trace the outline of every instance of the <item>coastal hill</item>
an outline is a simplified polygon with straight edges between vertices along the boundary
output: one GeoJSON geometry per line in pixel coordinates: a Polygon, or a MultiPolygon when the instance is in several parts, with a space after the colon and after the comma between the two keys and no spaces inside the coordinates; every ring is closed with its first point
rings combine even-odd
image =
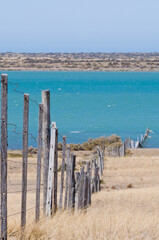
{"type": "Polygon", "coordinates": [[[159,71],[159,53],[0,53],[0,70],[17,70],[21,71],[25,70],[34,71],[38,71],[42,70],[49,71],[159,71]]]}

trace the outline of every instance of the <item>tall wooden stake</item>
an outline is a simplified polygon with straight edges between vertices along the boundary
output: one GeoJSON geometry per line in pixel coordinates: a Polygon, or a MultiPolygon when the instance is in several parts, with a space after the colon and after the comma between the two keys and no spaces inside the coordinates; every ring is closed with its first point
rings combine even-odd
{"type": "Polygon", "coordinates": [[[76,194],[75,189],[75,183],[76,185],[75,180],[75,170],[76,156],[73,154],[72,153],[71,160],[71,174],[72,182],[71,180],[72,185],[71,198],[71,208],[75,209],[74,208],[75,206],[75,192],[76,194]]]}
{"type": "Polygon", "coordinates": [[[28,153],[28,131],[29,113],[29,96],[28,94],[24,94],[24,102],[23,119],[23,160],[22,167],[23,165],[22,176],[22,197],[21,214],[21,226],[24,227],[26,223],[26,209],[27,191],[27,171],[28,153]]]}
{"type": "Polygon", "coordinates": [[[8,95],[7,97],[8,91],[8,75],[4,74],[2,74],[1,77],[1,239],[6,240],[7,238],[7,105],[8,99],[7,101],[8,95]]]}
{"type": "Polygon", "coordinates": [[[66,136],[63,136],[62,152],[62,157],[61,172],[61,177],[60,192],[60,197],[59,204],[59,208],[60,212],[62,210],[63,194],[64,177],[65,166],[65,162],[66,148],[66,136]]]}
{"type": "Polygon", "coordinates": [[[72,157],[72,153],[71,156],[69,163],[68,178],[68,209],[72,208],[71,207],[71,203],[72,191],[72,170],[71,172],[72,168],[71,170],[72,157]]]}
{"type": "Polygon", "coordinates": [[[48,90],[44,90],[46,91],[42,91],[42,102],[44,105],[43,123],[43,132],[42,136],[43,140],[43,209],[45,213],[46,207],[47,189],[48,175],[49,157],[50,139],[50,91],[48,90]]]}
{"type": "Polygon", "coordinates": [[[83,196],[84,182],[84,167],[83,165],[80,169],[80,181],[79,192],[79,196],[78,205],[79,203],[78,209],[82,209],[83,207],[83,196]]]}
{"type": "Polygon", "coordinates": [[[55,214],[57,210],[57,197],[58,181],[58,130],[56,127],[55,136],[55,151],[54,166],[54,207],[53,209],[55,214]]]}
{"type": "Polygon", "coordinates": [[[77,211],[79,208],[79,194],[80,180],[80,172],[76,172],[76,187],[75,200],[75,207],[77,211]]]}
{"type": "Polygon", "coordinates": [[[41,182],[41,159],[42,143],[42,128],[43,112],[43,104],[41,104],[43,103],[39,104],[39,119],[38,136],[38,146],[37,163],[37,177],[36,194],[36,204],[35,219],[38,220],[40,215],[40,198],[41,182]]]}
{"type": "Polygon", "coordinates": [[[88,183],[87,194],[87,208],[91,203],[91,175],[90,162],[87,162],[87,179],[88,183]]]}
{"type": "Polygon", "coordinates": [[[56,143],[56,123],[54,123],[56,122],[52,123],[51,128],[51,136],[50,147],[49,164],[48,180],[47,189],[47,199],[46,210],[46,214],[47,216],[51,216],[52,210],[52,200],[53,184],[53,177],[54,167],[55,159],[56,143]]]}
{"type": "Polygon", "coordinates": [[[87,206],[87,198],[88,184],[87,172],[84,172],[84,183],[83,196],[83,207],[86,208],[87,206]]]}
{"type": "Polygon", "coordinates": [[[69,172],[70,158],[70,147],[68,144],[67,149],[67,156],[66,171],[66,176],[65,191],[65,196],[64,205],[64,209],[68,208],[67,207],[68,194],[69,186],[68,187],[69,183],[68,180],[69,182],[69,172]]]}

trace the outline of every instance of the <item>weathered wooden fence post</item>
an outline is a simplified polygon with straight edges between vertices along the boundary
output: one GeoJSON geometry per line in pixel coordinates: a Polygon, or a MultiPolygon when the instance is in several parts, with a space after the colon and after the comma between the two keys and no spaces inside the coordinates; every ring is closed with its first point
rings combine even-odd
{"type": "Polygon", "coordinates": [[[100,172],[101,177],[103,174],[103,158],[101,149],[98,147],[97,146],[97,151],[99,156],[98,159],[98,165],[100,172]]]}
{"type": "Polygon", "coordinates": [[[2,74],[1,77],[1,239],[6,240],[7,238],[7,117],[8,89],[8,75],[4,74],[2,74]]]}
{"type": "Polygon", "coordinates": [[[50,91],[48,90],[44,90],[46,91],[42,91],[42,102],[44,106],[43,108],[44,112],[43,117],[43,132],[42,136],[43,140],[43,210],[45,213],[46,208],[46,204],[47,190],[48,172],[49,161],[49,157],[50,139],[50,91]]]}
{"type": "Polygon", "coordinates": [[[83,207],[83,198],[84,184],[84,166],[82,166],[80,170],[80,179],[79,194],[79,202],[78,200],[79,204],[79,209],[82,209],[83,207]]]}
{"type": "Polygon", "coordinates": [[[66,171],[66,175],[65,190],[65,194],[64,209],[68,208],[67,207],[67,204],[68,196],[69,184],[68,186],[69,182],[68,184],[69,178],[69,173],[70,159],[70,147],[68,144],[67,149],[67,156],[66,171]]]}
{"type": "Polygon", "coordinates": [[[68,178],[68,209],[72,208],[71,207],[71,203],[72,189],[72,174],[71,169],[72,171],[71,167],[72,159],[72,153],[70,159],[69,163],[68,178]]]}
{"type": "Polygon", "coordinates": [[[88,191],[87,193],[88,185],[88,183],[87,174],[88,173],[84,172],[84,180],[83,193],[83,208],[85,209],[87,206],[87,200],[88,194],[87,196],[88,191]]]}
{"type": "Polygon", "coordinates": [[[96,188],[96,170],[97,164],[96,163],[96,159],[93,159],[92,162],[93,173],[92,184],[91,189],[91,193],[93,193],[97,191],[96,188]]]}
{"type": "Polygon", "coordinates": [[[59,207],[60,212],[62,210],[63,194],[64,177],[65,165],[66,148],[66,136],[63,136],[62,152],[62,157],[61,172],[61,177],[60,192],[59,207]]]}
{"type": "Polygon", "coordinates": [[[98,167],[96,168],[97,174],[97,191],[100,191],[101,190],[100,183],[99,169],[98,167]]]}
{"type": "Polygon", "coordinates": [[[124,157],[125,153],[124,144],[123,142],[122,144],[119,148],[119,155],[120,157],[124,157]]]}
{"type": "Polygon", "coordinates": [[[101,150],[101,155],[102,167],[102,173],[103,175],[104,165],[104,151],[101,150]]]}
{"type": "Polygon", "coordinates": [[[54,194],[54,207],[53,209],[55,214],[57,210],[57,197],[58,181],[58,128],[56,128],[55,131],[55,151],[54,166],[54,190],[53,188],[54,194]]]}
{"type": "Polygon", "coordinates": [[[36,192],[36,204],[35,219],[38,220],[39,220],[40,212],[40,198],[41,182],[41,159],[42,143],[42,128],[43,112],[43,104],[41,104],[43,103],[39,104],[39,118],[38,135],[38,145],[37,162],[37,175],[36,192]]]}
{"type": "Polygon", "coordinates": [[[87,162],[87,179],[88,183],[87,194],[87,208],[90,204],[91,206],[91,175],[90,162],[87,162]]]}
{"type": "Polygon", "coordinates": [[[79,208],[79,194],[80,180],[80,173],[78,172],[76,172],[76,186],[75,199],[75,207],[77,211],[79,208]]]}
{"type": "Polygon", "coordinates": [[[72,185],[71,198],[71,208],[74,209],[75,205],[75,183],[76,185],[75,180],[75,171],[76,157],[74,154],[72,154],[71,159],[71,176],[72,180],[71,181],[72,185]]]}
{"type": "Polygon", "coordinates": [[[96,163],[95,168],[95,174],[94,172],[95,178],[95,192],[99,191],[98,190],[98,172],[99,168],[96,163]]]}
{"type": "Polygon", "coordinates": [[[22,167],[23,165],[22,174],[22,196],[21,213],[21,226],[24,227],[26,223],[26,211],[27,193],[27,171],[28,153],[28,135],[29,111],[29,96],[28,94],[24,94],[24,102],[23,119],[23,160],[22,167]]]}
{"type": "Polygon", "coordinates": [[[77,205],[78,210],[81,209],[82,205],[81,207],[82,203],[81,205],[82,201],[82,195],[81,197],[82,193],[82,183],[81,185],[82,180],[83,168],[82,166],[80,169],[80,172],[78,182],[78,186],[79,184],[78,189],[78,198],[77,203],[78,201],[78,207],[77,205]]]}
{"type": "Polygon", "coordinates": [[[49,164],[48,180],[47,189],[47,199],[46,210],[46,214],[47,216],[51,216],[52,210],[52,201],[53,185],[53,177],[54,167],[55,159],[56,143],[56,123],[54,123],[56,122],[52,123],[51,128],[51,134],[50,147],[49,164]]]}

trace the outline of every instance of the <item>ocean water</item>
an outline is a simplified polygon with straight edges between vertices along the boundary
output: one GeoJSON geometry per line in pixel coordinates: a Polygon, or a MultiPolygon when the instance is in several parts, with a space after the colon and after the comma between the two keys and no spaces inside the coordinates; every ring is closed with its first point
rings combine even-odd
{"type": "MultiPolygon", "coordinates": [[[[152,138],[147,141],[145,147],[159,147],[159,72],[70,72],[17,72],[11,71],[7,72],[9,81],[8,92],[8,122],[18,125],[16,131],[22,133],[23,117],[23,94],[14,91],[15,83],[19,84],[17,90],[21,92],[29,93],[31,98],[41,103],[41,91],[49,88],[51,95],[51,121],[56,121],[60,135],[67,135],[67,142],[81,143],[91,137],[92,138],[103,136],[108,136],[115,133],[120,136],[123,140],[127,137],[135,139],[145,132],[147,127],[153,130],[152,138]]],[[[30,102],[29,125],[29,131],[36,139],[38,130],[38,107],[34,102],[30,102]]],[[[16,134],[11,131],[15,128],[11,125],[8,126],[8,149],[22,149],[22,134],[16,134]]],[[[36,143],[33,138],[29,134],[29,145],[36,147],[36,143]]]]}

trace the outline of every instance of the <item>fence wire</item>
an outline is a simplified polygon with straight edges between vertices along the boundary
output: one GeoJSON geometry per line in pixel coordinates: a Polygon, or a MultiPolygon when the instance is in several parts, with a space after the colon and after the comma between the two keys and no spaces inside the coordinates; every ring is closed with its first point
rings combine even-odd
{"type": "MultiPolygon", "coordinates": [[[[20,210],[19,212],[11,214],[6,217],[10,218],[11,217],[22,213],[20,210]]],[[[27,209],[26,210],[27,213],[29,211],[35,209],[35,206],[27,209]]],[[[41,204],[40,207],[44,205],[42,204],[41,204]]]]}
{"type": "MultiPolygon", "coordinates": [[[[17,131],[18,127],[16,123],[10,123],[10,122],[6,124],[9,126],[13,126],[13,130],[12,128],[11,132],[18,135],[23,135],[24,133],[23,131],[19,132],[17,131]]],[[[18,83],[14,83],[8,82],[10,85],[14,86],[13,91],[19,94],[26,94],[22,91],[18,90],[19,86],[19,84],[18,83]]],[[[37,184],[31,184],[27,183],[28,188],[25,190],[23,191],[29,192],[33,192],[37,190],[38,189],[34,186],[37,184]]],[[[48,167],[41,163],[42,164],[39,164],[35,162],[30,162],[28,161],[27,165],[30,166],[40,166],[40,167],[48,169],[48,167]]],[[[22,185],[19,183],[13,183],[11,179],[9,174],[7,175],[9,182],[9,183],[8,187],[13,186],[17,187],[22,185]]],[[[28,134],[34,141],[37,145],[38,139],[39,138],[36,138],[32,132],[28,132],[28,134]]],[[[15,160],[7,159],[8,163],[19,164],[22,166],[22,162],[20,162],[15,160]]],[[[12,214],[10,214],[7,216],[8,218],[22,214],[22,211],[19,211],[12,214]]],[[[22,193],[22,190],[17,190],[13,191],[9,190],[8,193],[8,194],[12,195],[10,194],[22,193]]],[[[35,104],[35,105],[39,107],[39,105],[36,99],[32,99],[29,95],[29,101],[30,101],[35,104]]],[[[63,136],[62,136],[61,132],[58,131],[58,135],[61,140],[63,140],[63,136]]],[[[35,206],[29,208],[28,209],[27,207],[26,212],[30,211],[34,209],[35,211],[35,206]]],[[[43,138],[41,139],[43,143],[49,143],[46,141],[43,138]]],[[[41,184],[39,188],[40,189],[44,186],[41,184]]],[[[39,204],[40,208],[44,205],[43,204],[39,204]]],[[[5,119],[1,118],[2,121],[5,119]]],[[[70,176],[70,180],[71,182],[71,178],[70,176]]],[[[48,152],[50,152],[49,150],[48,152]]],[[[45,216],[44,218],[46,218],[45,216]]],[[[51,124],[51,121],[50,122],[51,124]]],[[[36,176],[36,173],[35,174],[36,176]]]]}

